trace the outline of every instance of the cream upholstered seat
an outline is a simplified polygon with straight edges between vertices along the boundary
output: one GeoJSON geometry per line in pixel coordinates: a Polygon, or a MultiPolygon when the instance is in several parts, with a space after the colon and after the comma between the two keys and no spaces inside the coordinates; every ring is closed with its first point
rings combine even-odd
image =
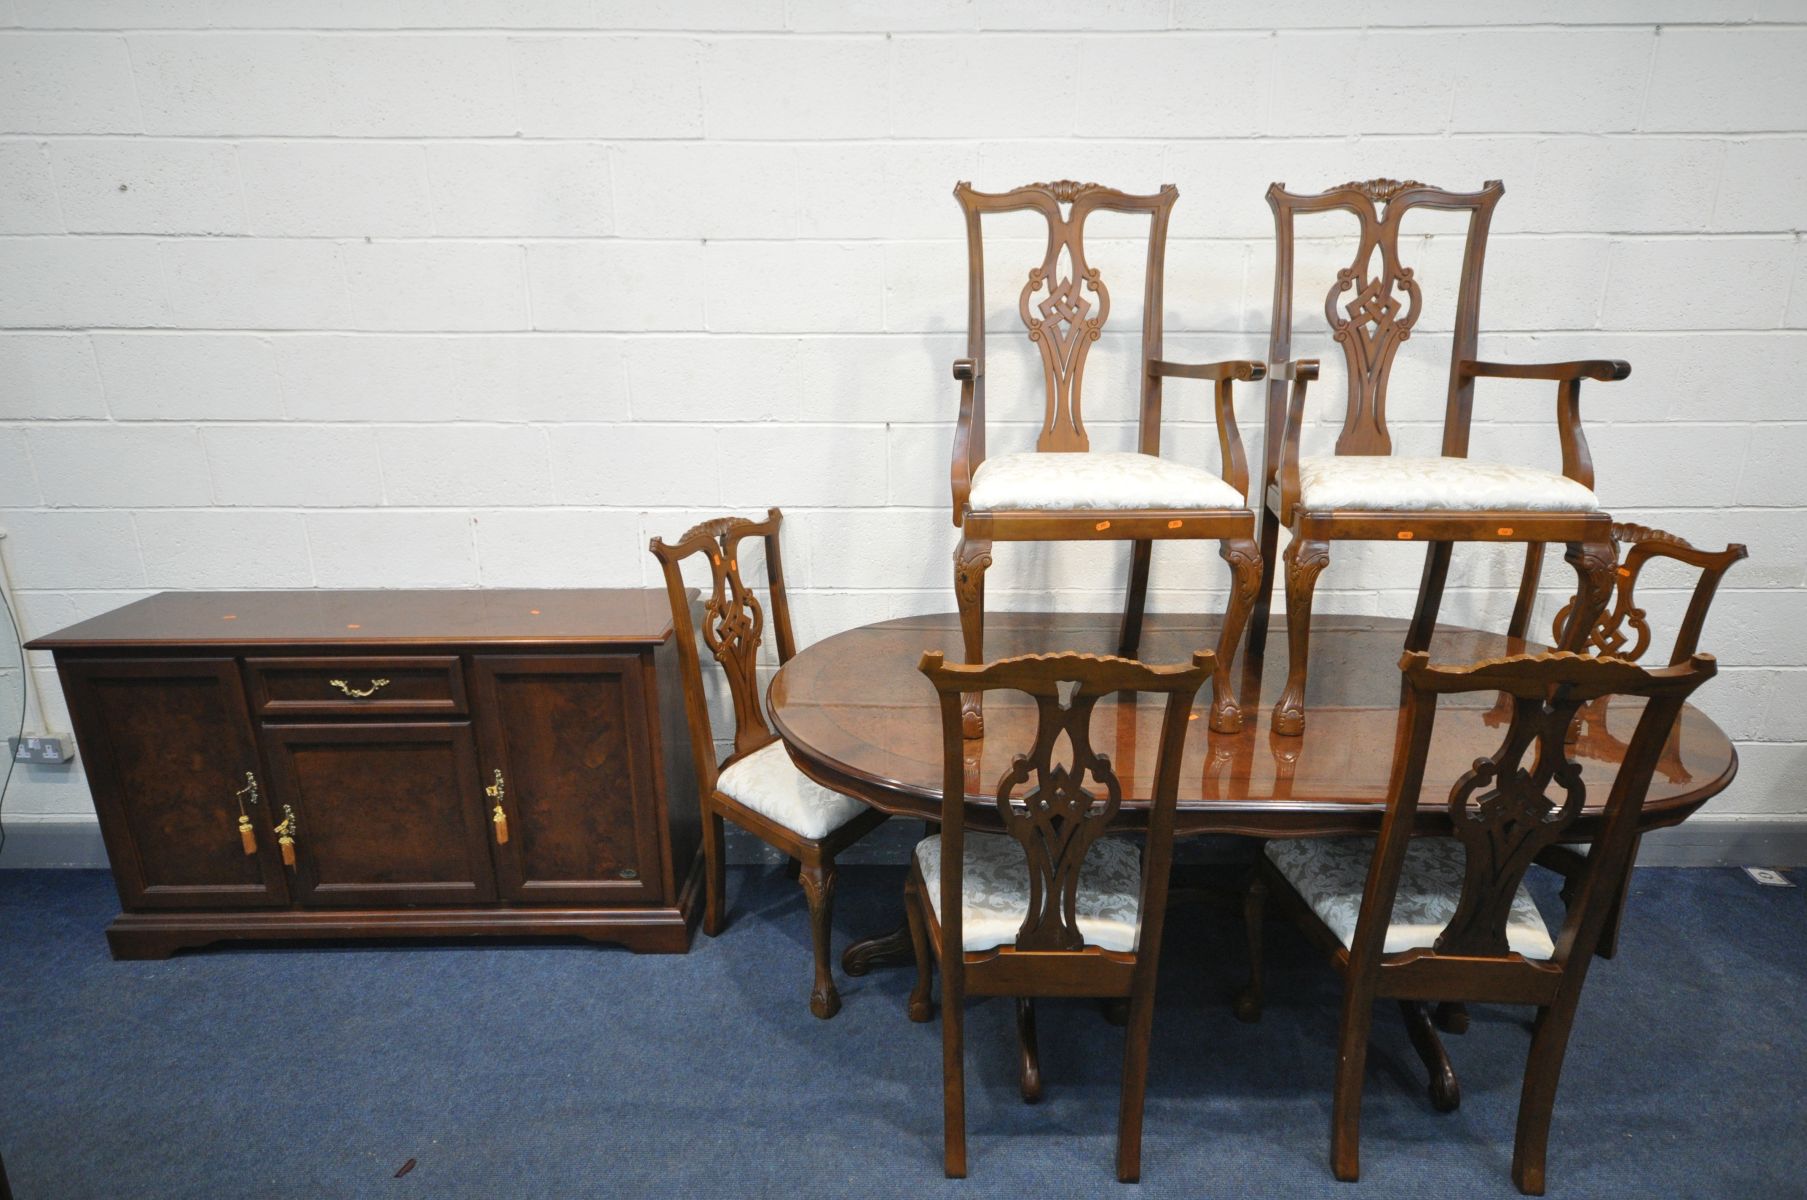
{"type": "MultiPolygon", "coordinates": [[[[1374,838],[1349,838],[1277,840],[1266,843],[1266,856],[1346,948],[1353,940],[1375,844],[1374,838]]],[[[1383,949],[1386,955],[1433,945],[1455,912],[1463,884],[1465,860],[1462,844],[1450,838],[1421,837],[1410,840],[1383,949]]],[[[1521,883],[1511,906],[1506,928],[1509,949],[1530,959],[1550,959],[1554,954],[1554,943],[1530,893],[1521,883]]]]}
{"type": "Polygon", "coordinates": [[[1231,485],[1211,472],[1146,453],[1089,452],[1029,452],[1009,454],[983,461],[974,474],[968,503],[973,512],[1102,510],[1216,510],[1245,508],[1245,498],[1231,485]]]}
{"type": "Polygon", "coordinates": [[[868,809],[861,801],[827,789],[807,777],[796,768],[781,742],[774,741],[723,769],[718,776],[717,790],[755,812],[804,837],[822,839],[868,809]]]}
{"type": "MultiPolygon", "coordinates": [[[[978,952],[1014,944],[1029,907],[1029,875],[1022,845],[1008,835],[967,832],[964,845],[962,940],[964,952],[978,952]]],[[[1087,944],[1120,953],[1136,950],[1141,879],[1140,855],[1135,845],[1117,838],[1101,838],[1091,845],[1082,869],[1076,904],[1077,925],[1087,944]]],[[[941,838],[938,834],[918,842],[915,853],[929,903],[938,922],[941,918],[940,870],[942,855],[941,838]]]]}
{"type": "Polygon", "coordinates": [[[1398,512],[1449,511],[1475,512],[1491,510],[1592,513],[1601,508],[1593,490],[1558,473],[1535,468],[1461,458],[1376,455],[1349,455],[1299,459],[1299,507],[1316,513],[1343,510],[1398,512]]]}

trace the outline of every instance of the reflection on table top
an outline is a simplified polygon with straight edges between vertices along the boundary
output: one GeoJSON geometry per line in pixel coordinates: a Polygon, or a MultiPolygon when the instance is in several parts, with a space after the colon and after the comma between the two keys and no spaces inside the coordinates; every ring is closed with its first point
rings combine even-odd
{"type": "MultiPolygon", "coordinates": [[[[1313,622],[1306,730],[1299,738],[1271,735],[1266,718],[1285,678],[1285,634],[1277,619],[1266,664],[1238,662],[1236,673],[1245,727],[1235,736],[1213,733],[1204,717],[1208,684],[1188,730],[1179,796],[1181,829],[1274,835],[1373,831],[1384,807],[1400,706],[1400,659],[1407,622],[1393,618],[1322,616],[1313,622]]],[[[768,695],[774,720],[798,765],[814,779],[897,814],[932,818],[938,809],[942,770],[939,720],[934,691],[915,668],[924,650],[942,650],[954,662],[962,659],[958,617],[952,613],[891,620],[837,634],[799,652],[774,678],[768,695]]],[[[1664,752],[1646,804],[1645,826],[1676,824],[1729,784],[1736,770],[1736,754],[1727,736],[1698,709],[1688,706],[1664,752]]],[[[1428,832],[1447,827],[1447,792],[1476,759],[1496,750],[1505,725],[1486,696],[1450,696],[1441,700],[1422,801],[1421,825],[1428,832]]],[[[1099,702],[1092,729],[1093,745],[1109,756],[1131,810],[1150,794],[1161,714],[1158,698],[1118,696],[1099,702]]],[[[987,657],[1062,650],[1108,653],[1114,650],[1117,614],[987,614],[987,657]]],[[[967,743],[969,800],[987,804],[998,777],[1033,741],[1034,705],[1019,694],[991,693],[986,699],[986,737],[967,743]]],[[[1643,706],[1639,699],[1610,698],[1585,709],[1575,749],[1592,808],[1603,798],[1643,706]]],[[[1174,614],[1148,617],[1139,656],[1149,662],[1179,662],[1217,640],[1217,617],[1174,614]]],[[[1439,626],[1430,647],[1433,662],[1465,662],[1545,647],[1474,630],[1439,626]]]]}

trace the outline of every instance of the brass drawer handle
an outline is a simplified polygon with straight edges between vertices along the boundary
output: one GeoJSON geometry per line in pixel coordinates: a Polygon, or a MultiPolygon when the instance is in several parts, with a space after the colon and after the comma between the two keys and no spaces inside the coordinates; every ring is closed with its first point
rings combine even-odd
{"type": "Polygon", "coordinates": [[[391,682],[388,678],[375,678],[370,680],[368,686],[364,688],[354,688],[344,679],[332,679],[328,681],[330,686],[338,689],[348,697],[358,699],[368,698],[391,682]]]}
{"type": "Polygon", "coordinates": [[[505,797],[505,784],[502,772],[497,768],[493,773],[494,783],[485,788],[485,795],[495,801],[491,817],[494,828],[497,845],[506,844],[509,840],[509,833],[507,817],[503,804],[505,797]]]}

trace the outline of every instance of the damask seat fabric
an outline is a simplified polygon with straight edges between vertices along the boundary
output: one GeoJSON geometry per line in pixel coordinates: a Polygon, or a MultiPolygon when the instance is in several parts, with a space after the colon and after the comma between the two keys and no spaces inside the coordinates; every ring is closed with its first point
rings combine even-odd
{"type": "MultiPolygon", "coordinates": [[[[1370,863],[1377,843],[1374,838],[1353,838],[1272,840],[1264,846],[1268,858],[1346,948],[1353,941],[1370,863]]],[[[1433,945],[1457,909],[1464,874],[1465,850],[1454,838],[1421,837],[1410,840],[1383,949],[1390,954],[1433,945]]],[[[1554,942],[1528,890],[1521,883],[1508,913],[1507,934],[1508,948],[1530,959],[1548,959],[1554,955],[1554,942]]]]}
{"type": "Polygon", "coordinates": [[[731,764],[718,775],[717,790],[750,809],[804,837],[821,839],[863,812],[866,806],[856,799],[825,788],[803,775],[794,765],[781,742],[776,741],[731,764]]]}
{"type": "Polygon", "coordinates": [[[1407,512],[1512,510],[1546,512],[1596,512],[1601,507],[1594,493],[1579,482],[1548,470],[1462,458],[1371,455],[1307,457],[1299,460],[1299,507],[1316,513],[1341,510],[1407,512]]]}
{"type": "MultiPolygon", "coordinates": [[[[1014,944],[1029,907],[1029,873],[1022,845],[1008,835],[968,832],[964,841],[962,940],[966,952],[980,952],[1014,944]]],[[[1082,867],[1076,902],[1077,925],[1087,944],[1113,951],[1132,952],[1136,947],[1141,879],[1140,855],[1136,845],[1121,839],[1101,838],[1092,844],[1082,867]]],[[[936,834],[917,843],[915,855],[936,920],[941,921],[941,837],[936,834]]]]}
{"type": "Polygon", "coordinates": [[[968,506],[975,512],[1104,510],[1217,510],[1246,508],[1246,502],[1233,486],[1209,471],[1147,454],[1110,452],[1024,452],[989,458],[980,465],[973,477],[968,506]]]}

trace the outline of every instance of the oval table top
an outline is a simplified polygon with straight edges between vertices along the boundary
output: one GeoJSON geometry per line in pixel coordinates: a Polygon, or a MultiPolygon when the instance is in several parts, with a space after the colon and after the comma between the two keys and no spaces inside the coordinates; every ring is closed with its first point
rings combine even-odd
{"type": "MultiPolygon", "coordinates": [[[[1407,622],[1392,618],[1322,615],[1314,618],[1305,732],[1294,738],[1271,734],[1266,719],[1285,677],[1286,638],[1278,615],[1269,637],[1268,663],[1239,663],[1236,673],[1245,726],[1235,735],[1213,733],[1204,719],[1210,684],[1202,690],[1186,740],[1178,804],[1177,831],[1304,837],[1376,831],[1383,813],[1400,706],[1400,660],[1407,622]]],[[[937,697],[916,666],[924,650],[942,650],[952,662],[964,658],[956,613],[889,620],[837,634],[801,651],[776,673],[767,695],[773,720],[798,768],[817,782],[896,815],[938,820],[942,767],[937,697]]],[[[1677,824],[1732,781],[1737,755],[1725,733],[1690,704],[1666,747],[1646,802],[1644,828],[1677,824]]],[[[1447,793],[1475,759],[1495,752],[1505,732],[1489,693],[1441,698],[1420,811],[1421,832],[1448,831],[1447,793]]],[[[1092,745],[1108,755],[1123,787],[1125,815],[1132,824],[1149,796],[1162,713],[1158,697],[1105,697],[1094,712],[1092,745]]],[[[1115,649],[1117,614],[987,613],[986,650],[992,658],[1058,649],[1108,653],[1115,649]]],[[[993,692],[986,697],[986,737],[967,742],[969,802],[989,808],[997,779],[1033,741],[1034,705],[1020,694],[993,692]]],[[[1614,697],[1587,707],[1574,753],[1589,789],[1588,806],[1573,833],[1585,840],[1643,706],[1636,698],[1614,697]]],[[[1140,656],[1148,662],[1182,662],[1218,638],[1216,616],[1150,613],[1145,622],[1140,656]]],[[[1438,626],[1430,650],[1434,662],[1463,663],[1545,647],[1475,630],[1438,626]]]]}

